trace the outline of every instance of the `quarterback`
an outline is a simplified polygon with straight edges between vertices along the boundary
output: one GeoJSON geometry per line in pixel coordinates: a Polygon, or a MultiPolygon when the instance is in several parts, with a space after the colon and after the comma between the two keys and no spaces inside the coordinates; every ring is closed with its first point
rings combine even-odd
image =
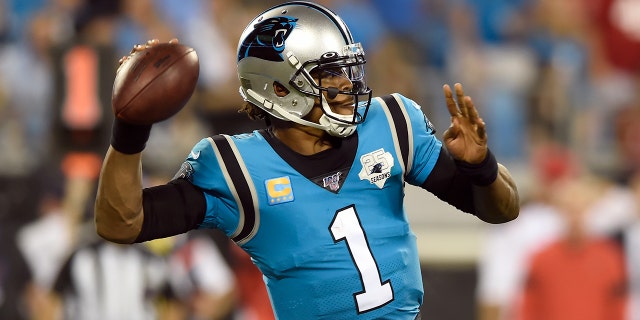
{"type": "Polygon", "coordinates": [[[275,6],[259,14],[247,27],[238,42],[237,69],[245,104],[240,109],[252,118],[265,119],[266,129],[231,136],[222,134],[204,138],[194,146],[172,180],[163,185],[142,189],[141,155],[152,126],[117,125],[103,164],[95,208],[96,231],[106,239],[120,243],[134,243],[178,234],[199,228],[218,228],[250,255],[263,274],[276,319],[418,319],[423,297],[423,287],[415,236],[405,214],[403,202],[405,183],[419,186],[444,201],[489,223],[502,223],[517,218],[519,211],[519,199],[515,184],[507,169],[497,161],[488,148],[485,126],[470,97],[465,96],[461,84],[442,87],[452,123],[440,139],[436,137],[433,127],[416,102],[398,93],[375,96],[366,83],[364,49],[353,37],[342,19],[327,8],[311,2],[295,1],[275,6]]]}

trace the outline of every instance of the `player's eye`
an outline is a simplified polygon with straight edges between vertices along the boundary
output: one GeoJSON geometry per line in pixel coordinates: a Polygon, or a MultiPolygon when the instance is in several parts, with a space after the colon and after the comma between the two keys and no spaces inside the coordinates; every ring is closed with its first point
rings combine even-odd
{"type": "Polygon", "coordinates": [[[345,68],[329,68],[331,69],[327,69],[323,70],[322,74],[324,78],[339,77],[348,77],[346,71],[343,69],[345,68]]]}
{"type": "Polygon", "coordinates": [[[348,77],[345,68],[337,67],[334,68],[318,69],[313,70],[311,74],[314,78],[319,79],[324,79],[338,77],[348,77]]]}

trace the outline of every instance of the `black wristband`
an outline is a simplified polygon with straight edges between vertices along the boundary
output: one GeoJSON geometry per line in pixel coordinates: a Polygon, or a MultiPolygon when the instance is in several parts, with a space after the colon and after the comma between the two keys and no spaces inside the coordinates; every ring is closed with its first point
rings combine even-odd
{"type": "Polygon", "coordinates": [[[122,153],[129,154],[134,154],[142,152],[150,135],[152,125],[134,125],[115,118],[112,129],[111,146],[116,150],[122,153]]]}
{"type": "Polygon", "coordinates": [[[498,173],[498,167],[497,162],[495,157],[490,150],[487,150],[487,154],[484,160],[480,163],[476,164],[472,164],[459,160],[455,160],[456,165],[459,171],[464,175],[470,178],[471,182],[475,185],[486,186],[492,183],[496,180],[498,173]]]}

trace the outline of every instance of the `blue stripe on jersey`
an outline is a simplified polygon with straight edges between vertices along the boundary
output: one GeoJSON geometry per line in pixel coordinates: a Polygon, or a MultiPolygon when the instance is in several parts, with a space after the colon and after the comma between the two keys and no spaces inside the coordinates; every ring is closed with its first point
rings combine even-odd
{"type": "Polygon", "coordinates": [[[240,244],[263,273],[276,316],[281,319],[414,319],[422,302],[423,290],[415,237],[408,223],[403,204],[405,182],[419,185],[428,177],[437,159],[441,144],[433,135],[422,112],[414,102],[399,95],[394,95],[397,106],[383,104],[384,99],[373,99],[366,122],[358,126],[358,148],[352,167],[344,179],[343,187],[336,193],[324,189],[300,174],[278,155],[258,132],[224,138],[226,142],[219,145],[220,138],[213,138],[214,143],[200,141],[191,152],[198,157],[186,159],[194,169],[190,180],[206,191],[207,209],[205,221],[201,226],[222,229],[229,237],[247,233],[247,208],[251,202],[255,207],[257,228],[252,235],[240,244]],[[287,191],[296,196],[279,202],[270,201],[276,193],[267,182],[287,176],[287,191]]]}

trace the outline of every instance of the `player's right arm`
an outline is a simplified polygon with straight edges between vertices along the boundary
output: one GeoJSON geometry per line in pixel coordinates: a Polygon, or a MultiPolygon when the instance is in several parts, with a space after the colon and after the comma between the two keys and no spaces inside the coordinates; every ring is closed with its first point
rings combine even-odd
{"type": "MultiPolygon", "coordinates": [[[[114,123],[112,144],[107,151],[100,174],[94,210],[94,216],[97,233],[107,240],[119,243],[133,243],[140,232],[143,220],[142,197],[142,174],[141,153],[150,134],[151,126],[142,127],[128,125],[116,119],[114,123]],[[121,141],[115,145],[125,145],[117,150],[113,147],[115,139],[121,141]]],[[[131,54],[144,50],[146,46],[137,45],[132,49],[131,54]]],[[[121,67],[132,55],[121,57],[119,63],[121,67]]],[[[160,42],[154,39],[147,42],[147,46],[156,45],[160,42]]]]}
{"type": "MultiPolygon", "coordinates": [[[[99,181],[94,211],[94,215],[97,233],[106,240],[118,243],[133,243],[180,234],[195,228],[203,220],[206,204],[203,192],[185,179],[177,179],[161,186],[143,189],[141,155],[151,132],[151,125],[133,125],[116,118],[113,127],[111,144],[104,159],[99,181]]],[[[143,45],[136,45],[131,52],[131,54],[160,43],[156,38],[143,45]]],[[[121,65],[131,56],[125,56],[120,61],[121,65]]],[[[172,39],[169,43],[176,43],[177,39],[172,39]]]]}
{"type": "Polygon", "coordinates": [[[107,240],[119,243],[133,243],[140,233],[143,222],[143,198],[141,153],[129,154],[120,152],[110,146],[106,154],[100,175],[95,205],[95,218],[96,230],[99,235],[107,240]]]}
{"type": "Polygon", "coordinates": [[[130,154],[121,152],[115,147],[111,146],[106,154],[100,176],[95,206],[95,221],[97,233],[104,239],[118,243],[132,243],[167,237],[183,233],[196,228],[203,222],[206,210],[206,203],[204,192],[186,179],[179,178],[172,180],[165,184],[148,188],[142,188],[142,175],[141,152],[130,154]]]}

